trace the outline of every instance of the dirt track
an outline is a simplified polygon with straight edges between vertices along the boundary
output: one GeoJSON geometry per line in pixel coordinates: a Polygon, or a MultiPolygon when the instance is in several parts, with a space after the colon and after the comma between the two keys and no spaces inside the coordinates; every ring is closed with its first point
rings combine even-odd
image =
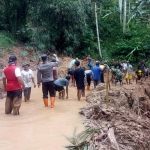
{"type": "Polygon", "coordinates": [[[80,108],[86,105],[85,100],[77,101],[76,96],[76,91],[74,87],[69,88],[69,100],[59,100],[57,97],[55,107],[56,108],[52,109],[50,107],[46,108],[44,107],[42,99],[42,95],[41,88],[32,89],[31,101],[27,102],[22,101],[22,105],[20,111],[20,116],[8,115],[4,114],[4,109],[5,99],[0,99],[0,149],[3,150],[65,150],[64,146],[68,145],[68,142],[65,136],[72,137],[75,127],[77,127],[77,133],[83,131],[84,127],[82,118],[78,114],[80,108]]]}

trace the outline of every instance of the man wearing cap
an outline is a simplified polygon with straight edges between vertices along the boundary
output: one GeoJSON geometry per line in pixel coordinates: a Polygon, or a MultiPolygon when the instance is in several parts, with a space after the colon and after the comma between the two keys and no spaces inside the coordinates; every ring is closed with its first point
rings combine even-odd
{"type": "Polygon", "coordinates": [[[45,54],[41,56],[41,60],[42,58],[43,63],[39,65],[37,69],[38,69],[37,74],[37,83],[39,88],[40,86],[41,81],[42,83],[42,88],[43,96],[43,100],[46,108],[47,106],[48,108],[48,91],[50,94],[51,108],[55,107],[54,106],[55,100],[55,91],[54,84],[53,71],[53,67],[54,67],[58,66],[59,62],[59,60],[55,54],[52,56],[55,56],[56,60],[56,62],[48,62],[47,57],[48,59],[47,54],[46,56],[45,54]]]}
{"type": "Polygon", "coordinates": [[[21,75],[25,85],[24,96],[24,100],[25,102],[30,99],[31,89],[32,84],[33,81],[34,87],[35,89],[36,85],[37,84],[35,84],[33,71],[30,69],[29,68],[30,64],[28,62],[24,62],[22,66],[24,68],[21,72],[21,75]],[[32,82],[30,81],[32,80],[32,82]]]}
{"type": "Polygon", "coordinates": [[[21,77],[21,73],[19,68],[15,65],[17,65],[17,57],[13,55],[9,57],[8,66],[4,68],[2,75],[3,79],[3,83],[5,91],[7,91],[6,101],[5,104],[5,112],[6,114],[10,114],[12,111],[13,109],[13,114],[15,115],[19,115],[19,110],[21,105],[22,93],[22,88],[24,91],[25,87],[24,83],[21,77]]]}

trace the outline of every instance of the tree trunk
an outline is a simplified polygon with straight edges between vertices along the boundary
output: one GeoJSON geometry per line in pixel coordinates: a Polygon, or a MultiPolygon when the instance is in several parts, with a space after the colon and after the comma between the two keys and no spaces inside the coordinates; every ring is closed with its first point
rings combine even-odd
{"type": "Polygon", "coordinates": [[[101,51],[100,44],[99,32],[98,25],[97,12],[97,6],[95,1],[95,12],[96,24],[97,36],[98,42],[98,46],[100,57],[102,60],[102,55],[101,51]]]}
{"type": "Polygon", "coordinates": [[[123,21],[123,33],[127,32],[126,31],[126,6],[127,0],[124,0],[124,8],[123,21]]]}
{"type": "Polygon", "coordinates": [[[120,16],[120,23],[122,26],[122,8],[123,0],[119,0],[119,4],[120,16]]]}

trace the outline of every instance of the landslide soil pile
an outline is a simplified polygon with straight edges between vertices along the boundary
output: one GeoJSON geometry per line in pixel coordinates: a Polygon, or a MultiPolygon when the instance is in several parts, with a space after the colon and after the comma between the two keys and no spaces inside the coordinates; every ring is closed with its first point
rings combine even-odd
{"type": "MultiPolygon", "coordinates": [[[[18,60],[17,64],[20,69],[22,69],[22,63],[25,62],[30,62],[30,67],[34,72],[36,69],[36,67],[37,61],[33,59],[35,57],[32,57],[36,54],[32,53],[34,52],[29,50],[28,51],[27,50],[28,54],[23,56],[24,51],[25,53],[25,48],[20,46],[21,47],[14,47],[3,49],[0,51],[0,74],[2,74],[2,72],[3,68],[7,65],[9,56],[11,55],[15,55],[17,56],[17,60],[18,60]]],[[[6,94],[3,89],[2,80],[2,78],[0,78],[0,99],[4,98],[6,95],[6,94]]]]}
{"type": "Polygon", "coordinates": [[[84,115],[86,119],[85,119],[84,123],[87,128],[89,132],[85,131],[79,135],[76,139],[79,147],[85,145],[86,145],[90,148],[94,148],[94,150],[116,150],[114,149],[121,150],[149,150],[150,148],[150,91],[150,79],[142,83],[130,85],[123,85],[123,87],[115,86],[117,87],[111,87],[111,90],[109,92],[109,106],[107,109],[105,95],[106,95],[105,84],[100,84],[96,89],[92,91],[87,95],[86,100],[89,103],[85,107],[81,108],[80,114],[84,115]],[[88,134],[87,138],[82,138],[80,137],[88,134]],[[91,135],[89,134],[91,131],[91,135]]]}
{"type": "MultiPolygon", "coordinates": [[[[31,50],[32,51],[28,50],[27,53],[28,53],[27,55],[23,55],[25,51],[26,51],[24,47],[10,47],[12,48],[8,48],[0,51],[0,56],[1,54],[0,61],[0,75],[2,72],[3,68],[7,65],[8,59],[10,55],[16,55],[18,60],[17,64],[20,69],[22,70],[22,63],[25,62],[30,62],[30,68],[34,71],[36,71],[37,70],[38,56],[31,50]]],[[[60,60],[60,64],[58,68],[57,66],[57,70],[58,78],[62,77],[66,77],[67,73],[67,68],[69,68],[69,65],[72,59],[73,58],[68,57],[64,57],[60,56],[59,58],[60,60]]],[[[0,78],[0,99],[4,98],[6,95],[7,94],[3,91],[2,78],[0,78]]],[[[87,67],[85,66],[87,66],[87,62],[85,61],[80,60],[81,62],[81,66],[87,67]]]]}

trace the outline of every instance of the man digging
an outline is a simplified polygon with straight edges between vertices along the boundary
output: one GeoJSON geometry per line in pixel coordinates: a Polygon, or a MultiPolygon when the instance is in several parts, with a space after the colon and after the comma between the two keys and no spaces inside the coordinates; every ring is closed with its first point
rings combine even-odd
{"type": "Polygon", "coordinates": [[[64,86],[66,86],[66,99],[68,99],[68,88],[69,84],[70,76],[66,76],[66,78],[60,78],[54,81],[55,88],[56,89],[54,90],[59,92],[59,99],[64,99],[65,97],[65,91],[64,86]]]}

